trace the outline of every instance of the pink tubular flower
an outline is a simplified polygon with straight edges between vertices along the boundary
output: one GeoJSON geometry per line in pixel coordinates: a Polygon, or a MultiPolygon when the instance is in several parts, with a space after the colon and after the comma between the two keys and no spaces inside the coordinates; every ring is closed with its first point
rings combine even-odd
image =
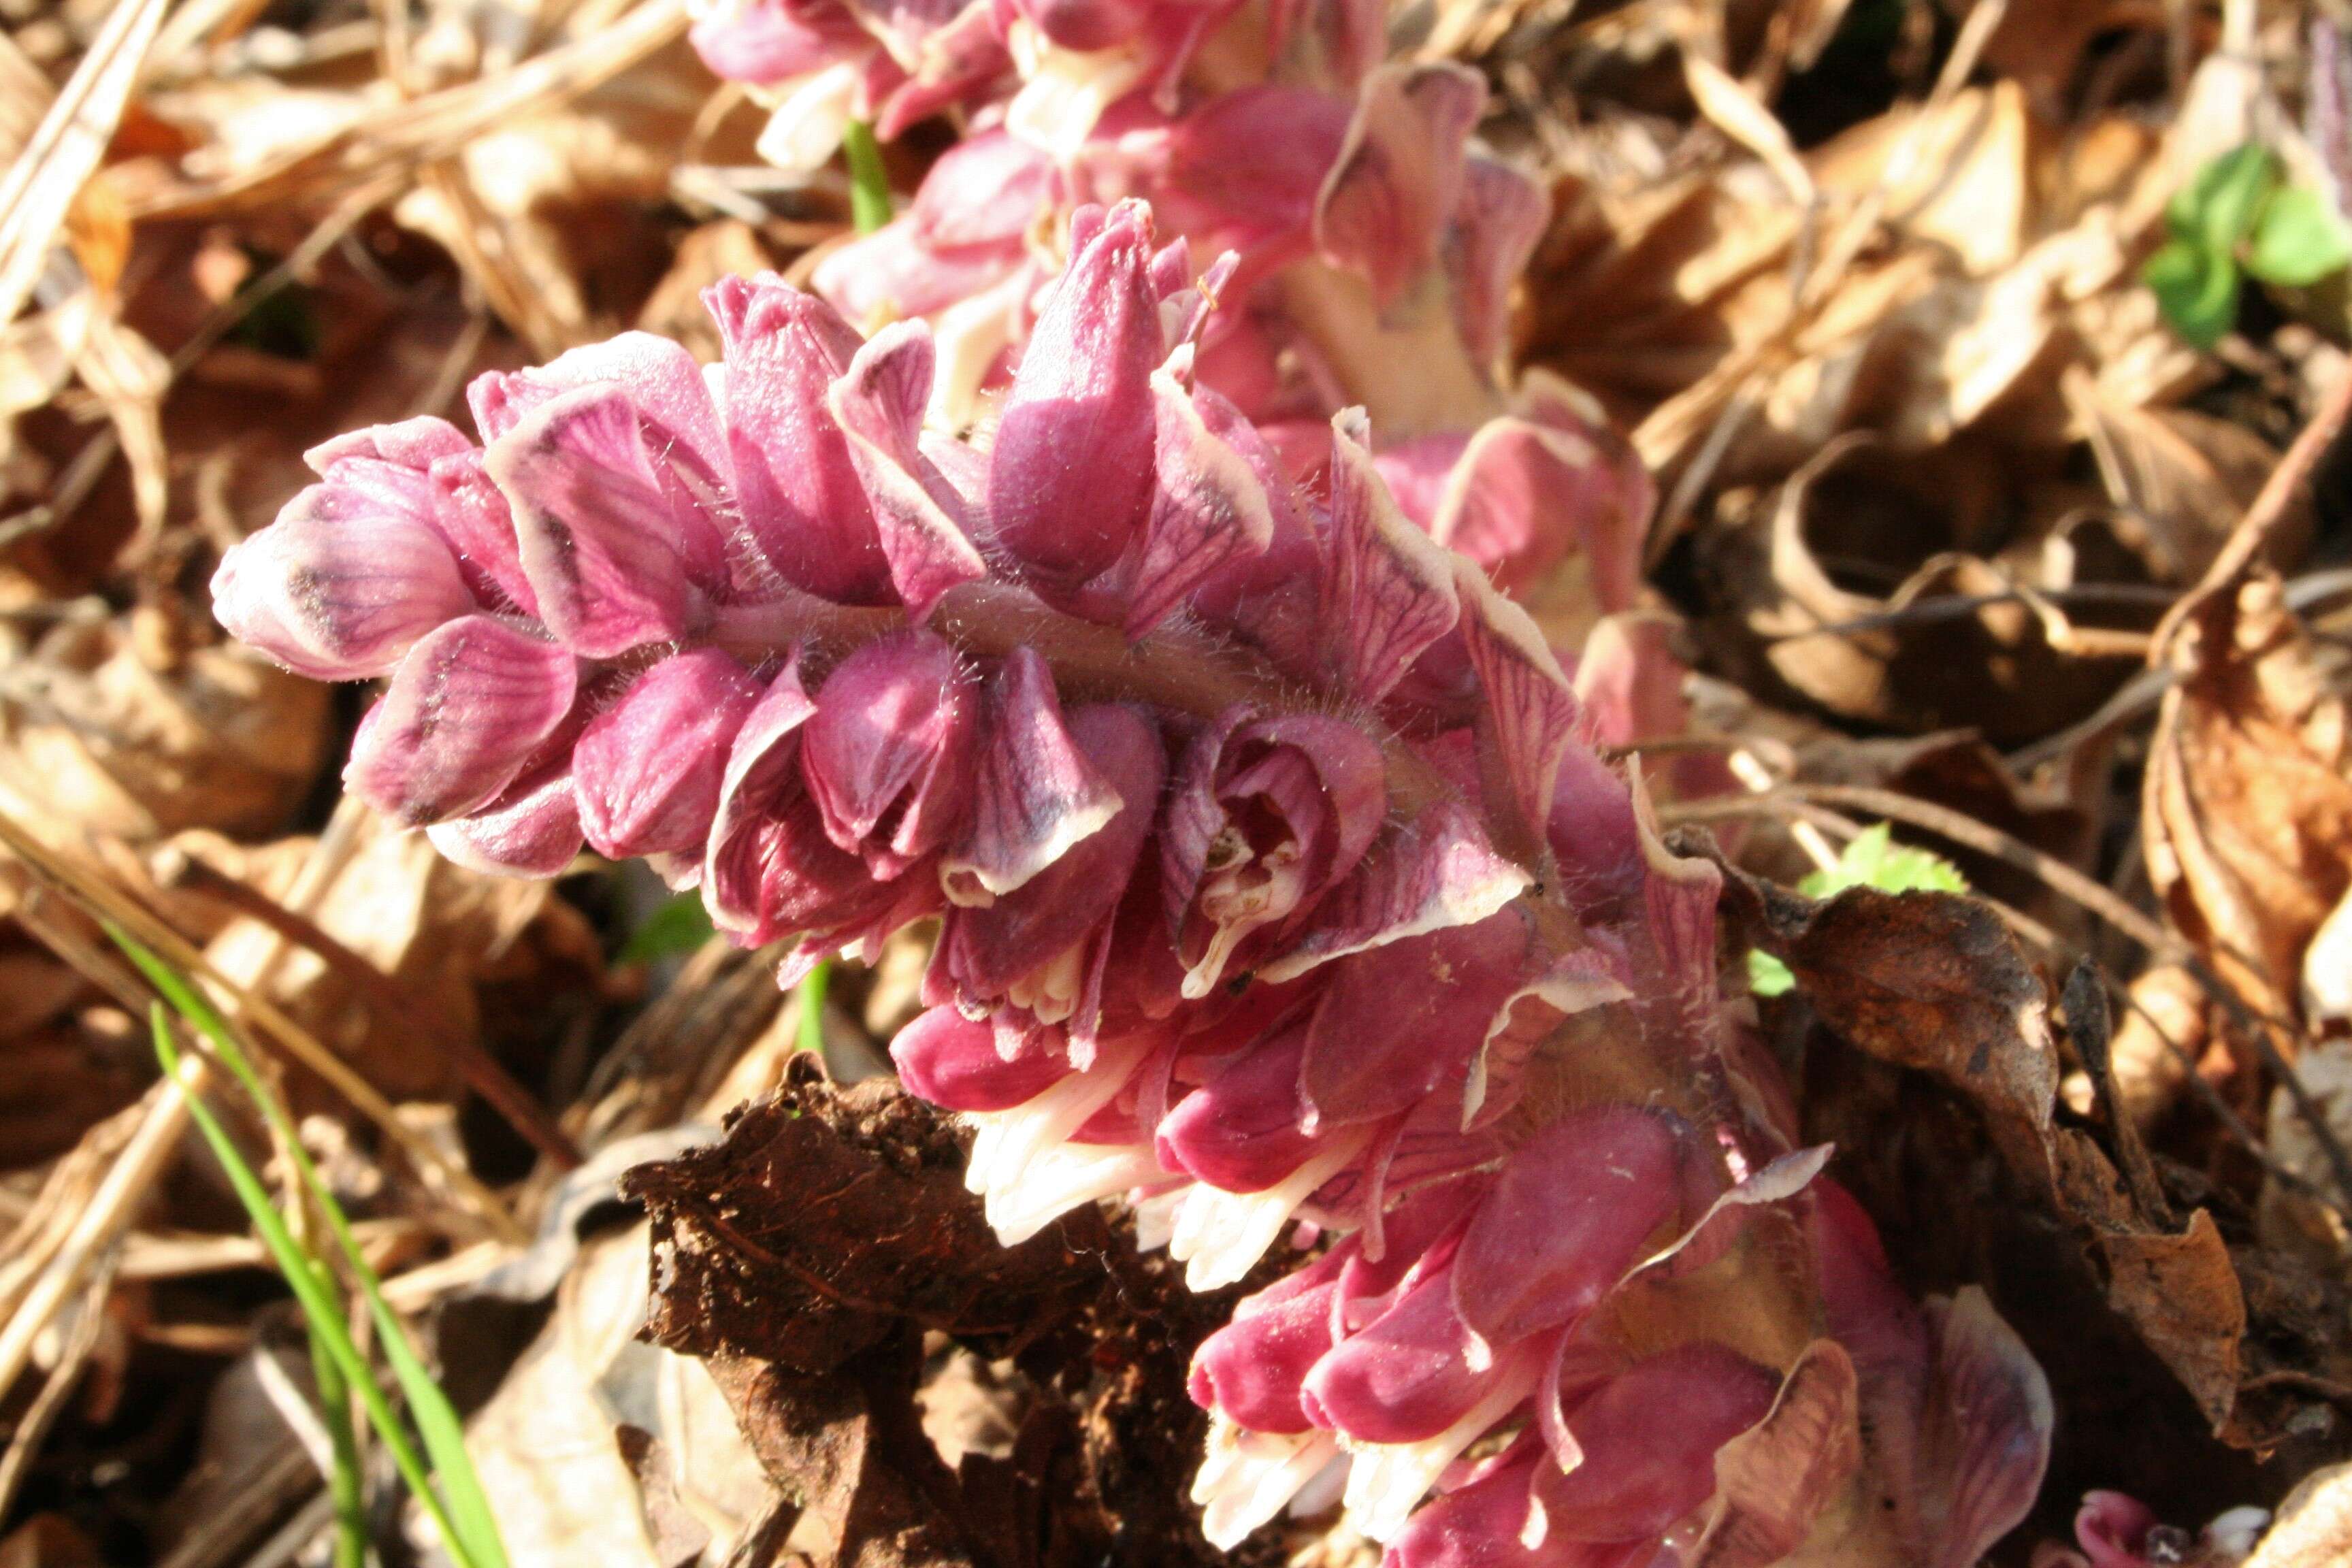
{"type": "MultiPolygon", "coordinates": [[[[1978,1291],[1916,1308],[1893,1283],[1868,1223],[1759,1094],[1730,1091],[1736,1038],[1717,989],[1716,869],[1660,842],[1635,782],[1591,750],[1591,736],[1656,721],[1655,669],[1625,635],[1579,667],[1591,712],[1535,622],[1454,545],[1486,540],[1505,577],[1525,542],[1494,519],[1490,495],[1628,487],[1620,456],[1547,416],[1433,463],[1391,461],[1405,489],[1442,468],[1436,524],[1398,500],[1360,410],[1333,416],[1303,483],[1250,422],[1193,374],[1227,261],[1197,279],[1139,203],[1077,215],[1074,261],[1048,293],[990,442],[926,426],[940,363],[920,322],[862,337],[823,302],[767,277],[711,290],[726,357],[706,372],[677,346],[635,333],[472,387],[483,448],[434,421],[380,428],[314,453],[323,480],[221,565],[219,618],[296,668],[389,680],[354,740],[349,787],[470,863],[549,876],[581,848],[650,858],[740,944],[782,944],[782,977],[937,917],[923,1011],[891,1047],[905,1085],[971,1127],[967,1182],[1008,1244],[1081,1205],[1121,1196],[1199,1289],[1238,1283],[1284,1242],[1313,1251],[1201,1345],[1189,1384],[1212,1429],[1193,1492],[1211,1539],[1229,1546],[1279,1512],[1339,1504],[1398,1568],[1507,1563],[1636,1568],[1711,1526],[1722,1452],[1741,1447],[1741,1530],[1793,1547],[1862,1505],[1898,1561],[1959,1568],[2023,1514],[2047,1455],[2049,1401],[2038,1370],[1978,1291]]],[[[1127,11],[1045,7],[1024,26],[1110,34],[1127,11]]],[[[1368,202],[1350,217],[1368,246],[1405,218],[1368,202]]],[[[1368,132],[1355,151],[1377,174],[1405,144],[1368,132]]]]}

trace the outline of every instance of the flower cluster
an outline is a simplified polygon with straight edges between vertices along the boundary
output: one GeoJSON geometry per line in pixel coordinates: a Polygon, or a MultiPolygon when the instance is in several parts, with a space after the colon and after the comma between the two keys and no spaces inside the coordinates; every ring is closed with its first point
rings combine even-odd
{"type": "MultiPolygon", "coordinates": [[[[222,623],[292,668],[325,679],[390,678],[354,740],[348,787],[469,863],[550,875],[579,849],[649,858],[741,943],[789,942],[782,974],[936,917],[924,1011],[892,1047],[906,1085],[974,1125],[969,1180],[1008,1243],[1082,1204],[1121,1195],[1200,1289],[1236,1284],[1287,1241],[1311,1254],[1201,1347],[1192,1385],[1213,1428],[1196,1490],[1211,1538],[1228,1544],[1283,1510],[1340,1500],[1398,1568],[1477,1563],[1633,1564],[1723,1531],[1793,1548],[1816,1528],[1867,1530],[1958,1565],[2018,1517],[2039,1476],[2049,1425],[2038,1373],[1979,1298],[1921,1314],[1889,1282],[1866,1219],[1817,1175],[1826,1151],[1796,1149],[1769,1071],[1717,997],[1712,865],[1672,854],[1650,829],[1638,787],[1593,749],[1642,722],[1641,639],[1616,628],[1570,675],[1532,620],[1457,543],[1479,542],[1506,578],[1551,537],[1507,485],[1411,504],[1423,468],[1375,458],[1360,412],[1333,417],[1308,479],[1193,367],[1232,259],[1202,273],[1135,202],[1085,209],[984,447],[925,427],[938,355],[920,321],[861,338],[825,303],[768,277],[714,288],[723,363],[635,334],[470,389],[484,447],[435,419],[364,431],[311,455],[322,479],[224,560],[214,587],[222,623]]],[[[1610,470],[1552,443],[1549,457],[1601,494],[1610,470]]]]}

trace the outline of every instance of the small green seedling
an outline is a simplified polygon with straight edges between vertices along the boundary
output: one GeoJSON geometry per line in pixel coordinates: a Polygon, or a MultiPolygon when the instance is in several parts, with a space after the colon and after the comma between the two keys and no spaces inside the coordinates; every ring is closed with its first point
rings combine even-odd
{"type": "Polygon", "coordinates": [[[2352,259],[2352,228],[2320,192],[2288,184],[2277,155],[2258,143],[2247,143],[2205,165],[2168,203],[2166,216],[2168,239],[2149,259],[2141,273],[2165,316],[2180,336],[2200,348],[2210,348],[2230,330],[2236,318],[2242,277],[2285,288],[2306,288],[2344,268],[2352,259]]]}
{"type": "MultiPolygon", "coordinates": [[[[1892,893],[1916,890],[1966,893],[1969,886],[1959,870],[1949,862],[1927,851],[1893,842],[1889,825],[1881,822],[1859,834],[1846,845],[1834,867],[1812,872],[1799,883],[1799,890],[1812,898],[1825,899],[1856,887],[1867,887],[1892,893]]],[[[1780,960],[1758,950],[1748,954],[1751,990],[1759,996],[1779,996],[1794,988],[1794,975],[1780,960]]]]}

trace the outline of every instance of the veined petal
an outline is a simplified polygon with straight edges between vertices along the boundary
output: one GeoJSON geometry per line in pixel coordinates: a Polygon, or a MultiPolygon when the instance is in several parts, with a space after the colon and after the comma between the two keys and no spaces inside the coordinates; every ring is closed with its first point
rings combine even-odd
{"type": "Polygon", "coordinates": [[[560,764],[520,779],[492,802],[470,815],[428,826],[427,837],[444,856],[458,865],[488,874],[544,879],[560,875],[581,851],[583,838],[570,769],[560,764]]]}
{"type": "Polygon", "coordinates": [[[719,550],[711,520],[663,484],[629,392],[614,385],[595,385],[559,394],[524,416],[486,451],[485,468],[513,507],[520,562],[547,626],[568,647],[590,658],[612,658],[643,645],[683,638],[701,611],[689,574],[689,557],[715,562],[719,550]]]}
{"type": "Polygon", "coordinates": [[[1462,623],[1469,656],[1485,693],[1493,740],[1529,840],[1538,843],[1551,806],[1563,757],[1578,730],[1578,709],[1574,693],[1539,630],[1523,609],[1494,590],[1481,571],[1466,560],[1455,556],[1454,564],[1466,608],[1462,623]]]}
{"type": "Polygon", "coordinates": [[[1392,689],[1416,658],[1452,628],[1460,616],[1453,557],[1404,518],[1381,479],[1367,448],[1368,426],[1360,408],[1334,416],[1332,443],[1329,596],[1325,611],[1328,657],[1342,689],[1363,701],[1375,702],[1392,689]]]}
{"type": "Polygon", "coordinates": [[[1345,142],[1319,192],[1315,218],[1316,239],[1327,259],[1361,272],[1371,281],[1376,300],[1385,306],[1437,260],[1444,226],[1461,203],[1465,146],[1486,100],[1484,79],[1467,67],[1448,62],[1413,66],[1394,63],[1376,69],[1364,84],[1345,142]]]}
{"type": "Polygon", "coordinates": [[[1528,911],[1513,905],[1479,922],[1411,938],[1340,963],[1313,1017],[1301,1066],[1300,1093],[1309,1128],[1376,1121],[1402,1113],[1448,1081],[1462,1084],[1470,1079],[1488,1042],[1509,1024],[1515,1006],[1537,1000],[1555,1017],[1629,995],[1624,987],[1593,969],[1562,965],[1538,938],[1528,911]]]}
{"type": "Polygon", "coordinates": [[[802,770],[829,837],[840,848],[862,855],[879,877],[898,877],[925,854],[952,841],[969,812],[979,694],[977,682],[950,645],[929,632],[911,630],[867,644],[849,656],[827,679],[802,743],[802,770]]]}
{"type": "Polygon", "coordinates": [[[1386,828],[1354,873],[1333,890],[1304,930],[1258,965],[1259,978],[1276,983],[1295,979],[1326,962],[1416,935],[1486,920],[1528,888],[1532,879],[1525,869],[1498,854],[1469,809],[1455,800],[1433,802],[1410,822],[1386,828]]]}
{"type": "Polygon", "coordinates": [[[1564,1473],[1558,1464],[1537,1463],[1532,1487],[1546,1537],[1600,1542],[1659,1535],[1705,1501],[1716,1489],[1715,1452],[1761,1420],[1770,1408],[1780,1382],[1774,1373],[1717,1343],[1689,1342],[1649,1357],[1603,1384],[1574,1406],[1566,1416],[1582,1460],[1564,1473]]]}
{"type": "Polygon", "coordinates": [[[1273,1186],[1251,1193],[1228,1193],[1203,1183],[1189,1187],[1177,1208],[1169,1246],[1171,1257],[1187,1264],[1186,1285],[1192,1291],[1215,1290],[1238,1282],[1253,1269],[1295,1217],[1298,1207],[1339,1171],[1363,1152],[1361,1137],[1343,1136],[1329,1140],[1299,1168],[1273,1186]]]}
{"type": "Polygon", "coordinates": [[[307,488],[287,504],[275,522],[235,544],[223,557],[211,584],[215,616],[230,633],[298,673],[326,680],[357,679],[384,672],[429,631],[475,608],[447,542],[423,515],[379,510],[362,495],[331,482],[307,488]]]}
{"type": "MultiPolygon", "coordinates": [[[[604,388],[625,394],[647,433],[646,447],[658,457],[662,479],[682,500],[715,510],[731,484],[723,432],[701,366],[681,344],[651,332],[632,331],[568,351],[544,365],[513,373],[488,372],[469,384],[467,397],[487,443],[510,433],[524,416],[562,394],[585,388],[604,388]]],[[[716,572],[718,561],[697,554],[694,564],[699,573],[716,572]]],[[[701,542],[680,547],[702,550],[701,542]]]]}
{"type": "MultiPolygon", "coordinates": [[[[1129,804],[1121,787],[1097,769],[1066,728],[1049,666],[1032,648],[1016,648],[988,685],[968,831],[940,865],[943,888],[954,902],[982,906],[1027,884],[1077,844],[1098,832],[1129,804]]],[[[1147,818],[1158,791],[1159,769],[1153,767],[1147,794],[1134,799],[1139,816],[1147,818]]]]}
{"type": "Polygon", "coordinates": [[[572,767],[583,830],[599,852],[616,859],[693,849],[705,844],[718,806],[721,779],[735,734],[761,695],[758,682],[732,657],[716,648],[702,648],[664,659],[642,674],[615,704],[589,723],[574,747],[572,767]]]}
{"type": "Polygon", "coordinates": [[[1549,218],[1549,203],[1541,188],[1525,174],[1496,159],[1473,152],[1466,156],[1462,172],[1459,201],[1444,235],[1444,258],[1458,328],[1474,358],[1481,363],[1492,362],[1507,349],[1510,288],[1522,275],[1549,218]]]}
{"type": "Polygon", "coordinates": [[[1207,994],[1237,954],[1260,944],[1258,932],[1279,933],[1312,914],[1321,898],[1361,864],[1387,816],[1386,762],[1377,743],[1355,725],[1319,714],[1289,714],[1260,719],[1244,705],[1231,709],[1196,736],[1182,760],[1161,832],[1161,875],[1185,973],[1182,994],[1192,1000],[1207,994]]]}
{"type": "Polygon", "coordinates": [[[701,884],[707,910],[719,929],[750,935],[761,927],[759,832],[763,820],[802,794],[797,765],[802,730],[816,709],[800,679],[798,650],[774,676],[739,728],[730,749],[706,850],[706,864],[701,884]]]}
{"type": "Polygon", "coordinates": [[[1146,521],[1151,495],[1154,413],[1150,377],[1163,354],[1157,297],[1150,279],[1154,234],[1148,206],[1126,201],[1097,220],[1085,208],[1073,222],[1092,226],[1037,321],[1005,402],[992,458],[988,508],[996,537],[1049,587],[1066,592],[1109,568],[1146,521]]]}
{"type": "Polygon", "coordinates": [[[1066,1142],[1041,1151],[1022,1167],[1018,1178],[990,1189],[984,1196],[983,1215],[1003,1246],[1014,1246],[1030,1238],[1063,1214],[1158,1178],[1162,1173],[1148,1145],[1097,1145],[1066,1142]]]}
{"type": "Polygon", "coordinates": [[[503,621],[470,615],[447,623],[417,643],[402,661],[383,697],[363,720],[343,776],[350,791],[407,826],[422,826],[466,815],[496,798],[561,725],[572,706],[577,663],[570,652],[503,621]]]}
{"type": "Polygon", "coordinates": [[[1192,395],[1163,369],[1151,374],[1156,434],[1154,484],[1149,521],[1126,612],[1125,629],[1130,637],[1139,637],[1183,604],[1202,583],[1235,563],[1265,552],[1274,539],[1274,522],[1263,483],[1242,455],[1209,430],[1192,395]]]}
{"type": "Polygon", "coordinates": [[[1311,1431],[1286,1435],[1249,1430],[1220,1416],[1212,1423],[1207,1452],[1191,1489],[1192,1500],[1202,1506],[1202,1532],[1212,1544],[1225,1552],[1234,1550],[1254,1530],[1269,1521],[1340,1455],[1338,1444],[1328,1433],[1311,1431]]]}
{"type": "Polygon", "coordinates": [[[919,437],[933,380],[933,347],[929,327],[918,321],[886,328],[858,351],[846,372],[828,391],[828,405],[847,442],[847,450],[871,505],[879,543],[898,595],[917,624],[926,619],[940,595],[957,584],[986,576],[987,568],[970,536],[970,521],[963,499],[922,453],[919,437]]]}
{"type": "Polygon", "coordinates": [[[1475,1405],[1446,1429],[1423,1440],[1398,1444],[1356,1445],[1345,1496],[1349,1520],[1359,1531],[1377,1541],[1391,1541],[1401,1535],[1415,1506],[1465,1449],[1526,1398],[1529,1377],[1513,1376],[1496,1379],[1475,1405]]]}
{"type": "Polygon", "coordinates": [[[1453,1298],[1468,1327],[1492,1346],[1503,1346],[1574,1321],[1591,1310],[1643,1255],[1644,1244],[1682,1208],[1685,1134],[1667,1115],[1632,1106],[1601,1106],[1576,1111],[1547,1127],[1516,1149],[1469,1225],[1453,1268],[1453,1298]]]}
{"type": "Polygon", "coordinates": [[[878,604],[890,598],[890,574],[864,485],[827,401],[828,389],[850,366],[861,340],[829,305],[767,273],[754,279],[724,278],[705,292],[705,302],[719,329],[725,357],[724,416],[743,522],[763,560],[785,582],[837,603],[878,604]]]}
{"type": "Polygon", "coordinates": [[[541,616],[536,595],[522,567],[512,509],[487,471],[482,451],[470,449],[436,459],[429,472],[434,493],[434,522],[457,556],[459,569],[478,603],[487,609],[510,608],[534,620],[541,616]]]}
{"type": "Polygon", "coordinates": [[[976,1113],[1008,1111],[1028,1102],[1074,1073],[1066,1060],[1045,1051],[1033,1051],[1008,1059],[997,1050],[991,1025],[964,1018],[952,1005],[929,1008],[898,1032],[889,1048],[903,1086],[922,1099],[950,1110],[976,1113]]]}

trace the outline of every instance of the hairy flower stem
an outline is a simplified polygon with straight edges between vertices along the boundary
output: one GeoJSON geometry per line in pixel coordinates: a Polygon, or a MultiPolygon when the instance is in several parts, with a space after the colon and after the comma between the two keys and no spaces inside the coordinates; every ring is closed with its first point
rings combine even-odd
{"type": "MultiPolygon", "coordinates": [[[[980,581],[951,588],[939,600],[928,627],[970,656],[1002,658],[1024,647],[1045,658],[1066,700],[1133,701],[1210,720],[1242,701],[1270,713],[1328,711],[1329,700],[1287,679],[1242,648],[1181,631],[1161,630],[1130,641],[1119,629],[1055,610],[1023,589],[980,581]]],[[[836,657],[908,626],[901,608],[845,606],[795,593],[774,600],[720,607],[710,629],[713,643],[754,668],[803,642],[836,657]]],[[[1384,743],[1392,804],[1406,812],[1454,793],[1435,770],[1391,736],[1384,743]]]]}

